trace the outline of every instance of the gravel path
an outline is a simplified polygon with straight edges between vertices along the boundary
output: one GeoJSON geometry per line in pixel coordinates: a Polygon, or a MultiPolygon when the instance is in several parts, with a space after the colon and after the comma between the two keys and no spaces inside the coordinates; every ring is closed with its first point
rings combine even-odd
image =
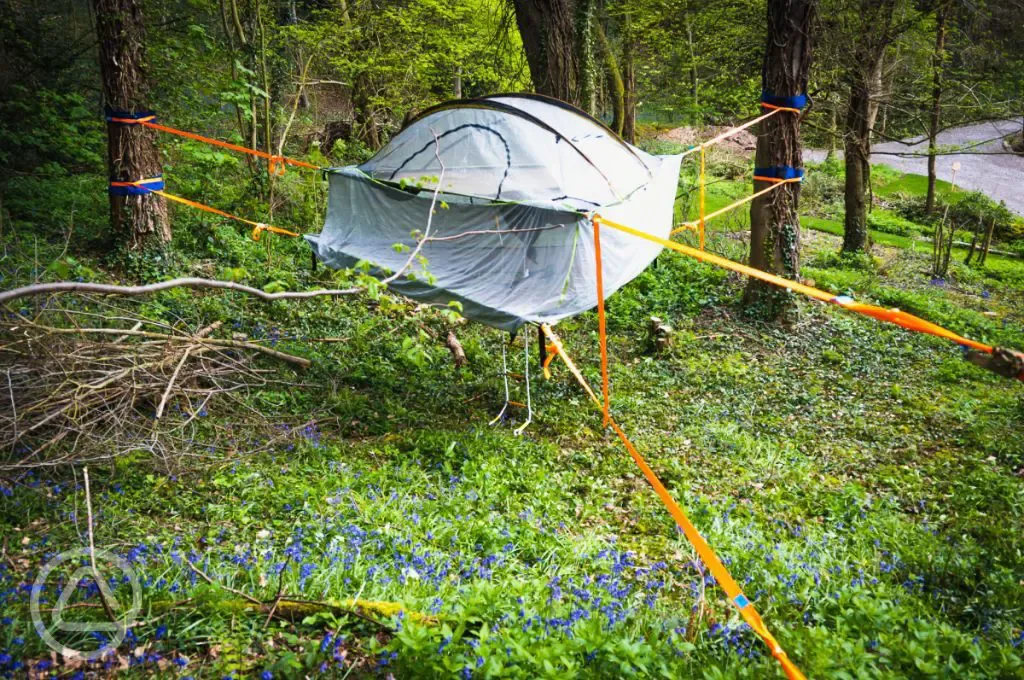
{"type": "MultiPolygon", "coordinates": [[[[1004,201],[1009,209],[1020,215],[1024,215],[1024,156],[1006,153],[1001,138],[1021,129],[1021,119],[979,123],[951,129],[940,133],[937,140],[940,147],[974,145],[970,151],[996,153],[1001,155],[955,154],[937,157],[937,175],[940,180],[952,181],[952,164],[958,161],[962,165],[956,175],[956,185],[968,189],[981,191],[993,199],[1004,201]]],[[[884,164],[905,172],[923,175],[927,175],[927,158],[898,156],[882,152],[915,153],[927,153],[927,139],[910,139],[911,146],[894,141],[873,146],[871,162],[884,164]]],[[[826,156],[823,150],[809,149],[805,151],[805,160],[820,161],[826,156]]]]}

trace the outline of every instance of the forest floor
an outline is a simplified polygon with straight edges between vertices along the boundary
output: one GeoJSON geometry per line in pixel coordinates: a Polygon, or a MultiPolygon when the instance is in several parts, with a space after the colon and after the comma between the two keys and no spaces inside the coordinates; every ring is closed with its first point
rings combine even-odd
{"type": "MultiPolygon", "coordinates": [[[[142,581],[142,615],[118,651],[91,665],[60,661],[34,633],[29,613],[32,577],[54,553],[83,545],[88,531],[82,478],[41,471],[0,475],[0,676],[112,673],[204,678],[389,675],[400,677],[780,677],[775,662],[730,606],[630,460],[561,364],[531,386],[535,421],[517,438],[511,422],[487,426],[503,402],[499,333],[473,324],[454,326],[470,362],[456,369],[443,342],[452,321],[392,296],[265,305],[235,295],[196,295],[179,291],[126,305],[137,315],[195,329],[220,319],[255,341],[311,358],[314,367],[302,373],[260,359],[280,380],[214,401],[194,413],[175,405],[171,417],[193,429],[178,458],[157,466],[141,451],[91,469],[96,546],[122,554],[142,581]],[[313,602],[282,602],[267,610],[280,595],[313,602]]],[[[613,413],[744,589],[782,645],[809,677],[1024,677],[1024,443],[1024,391],[1019,384],[974,368],[949,343],[801,300],[799,318],[788,329],[747,318],[737,306],[743,280],[669,253],[607,302],[613,413]],[[655,353],[644,330],[653,315],[675,328],[670,348],[655,353]]],[[[930,255],[908,238],[876,234],[873,260],[843,260],[826,218],[803,238],[804,275],[823,288],[906,309],[975,339],[1024,348],[1024,261],[991,257],[985,269],[955,265],[949,278],[935,282],[927,273],[930,255]]],[[[60,238],[48,244],[14,231],[2,237],[12,277],[29,276],[37,262],[62,261],[60,238]]],[[[568,350],[593,382],[598,378],[595,314],[587,313],[558,325],[568,350]]],[[[266,253],[229,227],[213,232],[217,250],[257,270],[266,253]]],[[[738,259],[745,249],[739,217],[713,225],[708,248],[738,259]]],[[[80,252],[61,275],[107,278],[96,257],[80,252]]],[[[76,595],[80,616],[102,617],[87,579],[76,595]]],[[[299,243],[274,251],[276,262],[307,262],[299,243]]],[[[300,265],[280,264],[306,286],[317,280],[300,265]]],[[[710,198],[725,202],[735,188],[721,180],[710,198]]],[[[69,642],[99,647],[105,635],[94,633],[69,642]]],[[[182,271],[210,265],[187,260],[182,271]]]]}

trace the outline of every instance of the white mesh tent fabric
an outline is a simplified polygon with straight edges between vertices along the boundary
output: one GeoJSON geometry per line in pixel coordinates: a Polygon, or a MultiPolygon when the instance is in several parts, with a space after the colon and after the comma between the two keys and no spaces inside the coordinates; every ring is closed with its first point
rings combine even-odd
{"type": "MultiPolygon", "coordinates": [[[[527,322],[551,324],[596,306],[595,259],[591,217],[594,212],[668,239],[681,156],[653,156],[630,146],[592,117],[562,102],[533,95],[500,95],[448,102],[427,110],[401,130],[377,155],[363,165],[330,169],[327,219],[322,233],[306,236],[319,260],[336,269],[369,263],[372,275],[382,278],[402,268],[425,231],[434,193],[438,194],[430,229],[420,252],[427,264],[417,262],[389,286],[410,298],[433,304],[461,303],[464,317],[511,332],[527,322]]],[[[656,244],[610,229],[600,232],[605,291],[607,296],[640,274],[662,249],[656,244]]]]}

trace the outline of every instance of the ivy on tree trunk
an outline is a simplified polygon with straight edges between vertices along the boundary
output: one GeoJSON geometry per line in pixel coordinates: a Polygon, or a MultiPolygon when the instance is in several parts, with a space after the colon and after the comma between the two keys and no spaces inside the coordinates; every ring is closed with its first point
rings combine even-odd
{"type": "MultiPolygon", "coordinates": [[[[762,72],[762,88],[780,98],[806,93],[812,48],[811,28],[814,12],[814,0],[774,0],[768,3],[768,32],[762,72]]],[[[750,265],[789,278],[796,278],[799,274],[800,227],[797,213],[800,183],[789,183],[752,201],[750,210],[751,228],[750,265]]],[[[789,112],[779,112],[759,124],[754,166],[761,168],[787,166],[801,169],[803,165],[800,132],[800,115],[789,112]]],[[[777,287],[751,278],[744,293],[744,304],[768,318],[778,318],[792,305],[792,295],[777,287]]],[[[754,190],[759,191],[768,187],[770,183],[754,181],[754,190]]]]}
{"type": "MultiPolygon", "coordinates": [[[[145,30],[140,0],[92,0],[99,43],[99,61],[105,101],[115,111],[136,112],[147,110],[149,88],[145,72],[145,30]]],[[[116,234],[126,241],[131,250],[140,250],[168,243],[172,239],[166,203],[160,196],[150,193],[130,196],[110,196],[111,225],[116,234]]],[[[140,125],[112,123],[107,125],[108,141],[108,168],[111,181],[133,181],[155,177],[161,174],[159,153],[155,145],[154,132],[140,125]]]]}

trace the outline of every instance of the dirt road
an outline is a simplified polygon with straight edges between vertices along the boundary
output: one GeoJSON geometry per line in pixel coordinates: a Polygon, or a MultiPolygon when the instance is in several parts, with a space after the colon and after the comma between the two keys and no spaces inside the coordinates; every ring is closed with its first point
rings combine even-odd
{"type": "MultiPolygon", "coordinates": [[[[980,191],[995,200],[1005,201],[1008,208],[1018,214],[1024,215],[1024,156],[1008,153],[1002,143],[1002,137],[1021,129],[1021,119],[972,124],[944,131],[938,135],[938,147],[971,147],[972,154],[961,153],[937,156],[937,177],[950,182],[953,177],[952,163],[959,162],[961,167],[956,174],[956,185],[967,189],[980,191]]],[[[871,163],[881,163],[908,173],[927,175],[927,158],[923,156],[902,156],[893,154],[923,154],[927,152],[927,141],[922,139],[903,140],[911,144],[892,142],[874,145],[871,163]]],[[[819,161],[824,158],[824,151],[807,149],[804,159],[819,161]]]]}

